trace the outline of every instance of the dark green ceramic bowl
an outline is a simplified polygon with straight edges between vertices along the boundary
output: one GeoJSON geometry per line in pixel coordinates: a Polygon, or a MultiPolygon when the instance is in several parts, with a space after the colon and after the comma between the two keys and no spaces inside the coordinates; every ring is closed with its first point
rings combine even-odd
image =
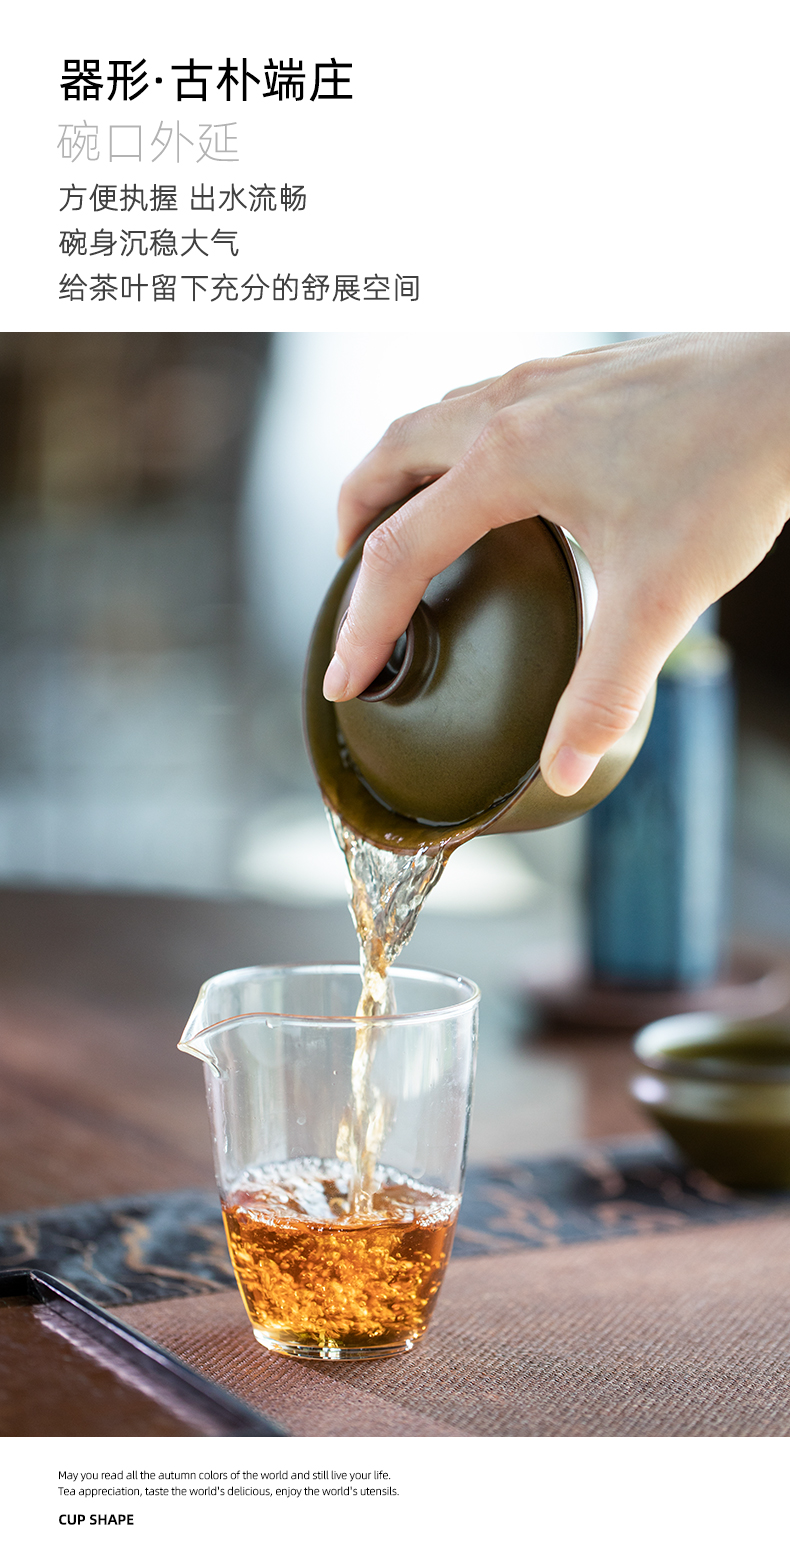
{"type": "Polygon", "coordinates": [[[646,1070],[630,1086],[638,1104],[696,1165],[727,1186],[760,1189],[790,1189],[790,1020],[734,1020],[701,1012],[662,1019],[643,1029],[634,1040],[635,1055],[646,1070]]]}
{"type": "MultiPolygon", "coordinates": [[[[347,824],[368,841],[399,853],[454,847],[482,833],[541,829],[581,815],[610,793],[625,774],[643,743],[653,711],[654,688],[630,729],[601,758],[587,784],[572,797],[554,795],[540,774],[539,757],[555,707],[573,672],[593,616],[597,594],[591,569],[578,545],[563,530],[539,517],[530,517],[490,531],[429,583],[417,611],[383,671],[361,696],[337,705],[323,699],[322,683],[361,563],[365,534],[353,546],[328,591],[316,622],[305,671],[304,716],[307,747],[326,802],[347,824]]],[[[370,532],[398,509],[384,511],[370,532]]]]}

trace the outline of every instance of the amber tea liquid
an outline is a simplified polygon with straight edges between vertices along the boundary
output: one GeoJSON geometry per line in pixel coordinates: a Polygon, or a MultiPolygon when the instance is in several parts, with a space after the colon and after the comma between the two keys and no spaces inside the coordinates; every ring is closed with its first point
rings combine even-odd
{"type": "Polygon", "coordinates": [[[351,1213],[353,1173],[348,1165],[336,1160],[300,1159],[250,1172],[223,1204],[225,1226],[235,1273],[257,1338],[269,1348],[297,1355],[335,1359],[386,1355],[410,1348],[426,1329],[449,1256],[459,1200],[420,1184],[387,1167],[378,1167],[369,1213],[362,1219],[351,1213]]]}

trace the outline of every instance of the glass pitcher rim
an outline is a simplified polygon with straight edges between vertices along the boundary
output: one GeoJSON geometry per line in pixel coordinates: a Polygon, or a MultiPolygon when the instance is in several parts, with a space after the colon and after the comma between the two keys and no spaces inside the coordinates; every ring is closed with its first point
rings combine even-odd
{"type": "MultiPolygon", "coordinates": [[[[446,971],[393,966],[390,972],[394,978],[446,981],[469,988],[469,994],[460,1000],[441,1007],[405,1012],[378,1014],[365,1021],[372,1025],[386,1024],[390,1026],[409,1023],[422,1018],[436,1020],[459,1016],[473,1009],[479,1002],[481,993],[476,983],[466,977],[446,971]]],[[[319,1025],[323,1028],[345,1028],[360,1024],[359,1015],[334,1015],[280,1012],[272,1010],[233,1014],[206,1025],[187,1037],[185,1032],[178,1044],[190,1043],[207,1033],[214,1033],[223,1027],[255,1019],[275,1019],[285,1025],[319,1025]]],[[[229,983],[254,976],[336,974],[360,977],[359,965],[351,963],[329,963],[325,964],[288,964],[247,966],[210,976],[202,983],[192,1016],[208,987],[219,982],[229,983]]]]}

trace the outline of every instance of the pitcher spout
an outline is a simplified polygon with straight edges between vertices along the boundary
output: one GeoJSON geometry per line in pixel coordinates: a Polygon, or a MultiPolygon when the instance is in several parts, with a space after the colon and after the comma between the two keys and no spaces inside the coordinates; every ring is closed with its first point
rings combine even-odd
{"type": "Polygon", "coordinates": [[[207,1041],[199,1039],[189,1039],[184,1037],[178,1042],[177,1049],[185,1053],[190,1054],[202,1061],[216,1077],[221,1077],[221,1068],[207,1041]]]}
{"type": "Polygon", "coordinates": [[[194,1007],[177,1046],[180,1051],[192,1055],[203,1062],[217,1078],[221,1076],[221,1068],[212,1047],[211,1040],[216,1030],[216,1025],[212,1025],[206,1011],[206,998],[207,988],[205,984],[201,989],[194,1007]]]}

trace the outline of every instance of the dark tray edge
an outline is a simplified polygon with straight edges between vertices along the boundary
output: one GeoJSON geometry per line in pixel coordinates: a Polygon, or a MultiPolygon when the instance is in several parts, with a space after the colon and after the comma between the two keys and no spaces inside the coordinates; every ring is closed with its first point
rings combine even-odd
{"type": "Polygon", "coordinates": [[[144,1372],[148,1378],[181,1397],[196,1414],[211,1417],[224,1428],[217,1436],[255,1436],[286,1437],[290,1435],[285,1429],[198,1373],[156,1343],[116,1318],[55,1277],[35,1268],[0,1268],[0,1297],[20,1296],[51,1307],[61,1316],[84,1330],[93,1340],[111,1350],[128,1365],[144,1372]]]}

